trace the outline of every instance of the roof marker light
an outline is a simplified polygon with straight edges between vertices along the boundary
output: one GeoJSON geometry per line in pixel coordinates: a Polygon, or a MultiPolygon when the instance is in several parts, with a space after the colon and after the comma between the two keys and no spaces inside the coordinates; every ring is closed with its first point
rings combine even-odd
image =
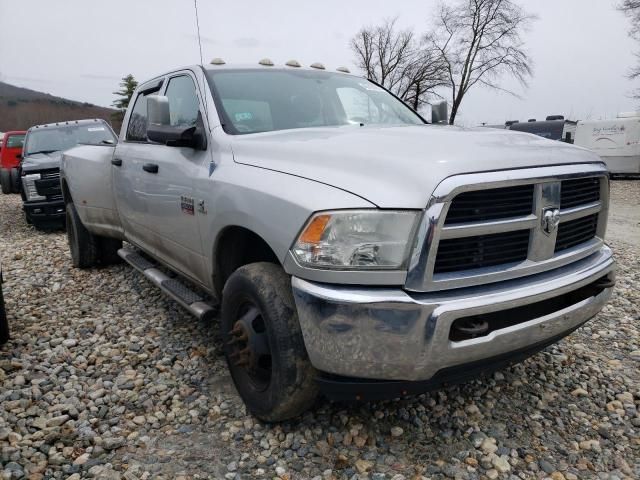
{"type": "Polygon", "coordinates": [[[274,64],[272,60],[268,58],[264,58],[259,61],[260,66],[261,65],[266,66],[274,66],[274,64]]]}
{"type": "Polygon", "coordinates": [[[286,62],[286,65],[290,67],[301,67],[301,64],[296,60],[288,60],[290,61],[286,62]]]}
{"type": "Polygon", "coordinates": [[[213,59],[212,59],[210,63],[214,65],[224,65],[226,62],[221,58],[217,57],[213,59]]]}
{"type": "Polygon", "coordinates": [[[325,68],[325,67],[322,63],[316,62],[310,65],[311,68],[324,70],[325,68]]]}
{"type": "Polygon", "coordinates": [[[345,73],[350,73],[350,70],[348,68],[344,67],[341,66],[341,67],[336,68],[337,71],[345,73]]]}

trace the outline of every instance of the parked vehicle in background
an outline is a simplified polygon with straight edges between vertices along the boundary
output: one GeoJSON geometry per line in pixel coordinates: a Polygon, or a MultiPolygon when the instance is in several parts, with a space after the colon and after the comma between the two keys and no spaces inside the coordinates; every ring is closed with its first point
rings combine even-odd
{"type": "Polygon", "coordinates": [[[0,261],[0,345],[4,344],[9,340],[10,336],[9,327],[5,306],[2,288],[3,281],[2,264],[0,261]]]}
{"type": "Polygon", "coordinates": [[[530,119],[526,122],[521,122],[513,123],[508,127],[510,130],[531,133],[547,139],[561,141],[568,143],[574,143],[577,121],[565,120],[563,116],[559,115],[548,116],[544,121],[538,121],[534,119],[530,119]]]}
{"type": "Polygon", "coordinates": [[[3,194],[15,193],[19,193],[20,189],[19,172],[19,168],[26,131],[11,131],[6,133],[2,136],[0,154],[0,183],[1,189],[3,194]]]}
{"type": "Polygon", "coordinates": [[[326,70],[318,63],[307,69],[292,61],[280,69],[267,60],[254,67],[227,66],[220,62],[172,71],[139,85],[129,105],[117,146],[79,146],[63,153],[61,180],[67,215],[67,232],[73,266],[84,268],[110,263],[119,255],[198,318],[211,319],[216,309],[192,284],[221,301],[221,326],[224,350],[234,384],[251,413],[268,422],[294,417],[312,405],[319,389],[330,398],[360,400],[402,397],[475,376],[523,359],[575,330],[601,310],[612,293],[615,269],[611,251],[605,244],[609,186],[606,168],[595,154],[570,145],[516,132],[431,125],[389,92],[364,78],[326,70]],[[124,239],[137,249],[121,248],[124,239]]]}
{"type": "Polygon", "coordinates": [[[107,122],[101,119],[81,120],[34,126],[27,131],[21,168],[23,206],[27,222],[38,228],[49,229],[63,226],[65,221],[65,211],[60,184],[60,175],[59,171],[62,152],[79,144],[92,145],[113,145],[118,140],[107,122]]]}
{"type": "Polygon", "coordinates": [[[640,112],[620,113],[616,119],[608,120],[587,120],[578,122],[575,139],[576,145],[590,149],[599,155],[606,164],[612,175],[640,175],[640,112]]]}

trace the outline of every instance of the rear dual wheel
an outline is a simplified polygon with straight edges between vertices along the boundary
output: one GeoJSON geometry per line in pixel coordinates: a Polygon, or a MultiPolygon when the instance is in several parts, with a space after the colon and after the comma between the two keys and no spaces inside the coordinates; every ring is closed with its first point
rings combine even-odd
{"type": "Polygon", "coordinates": [[[72,263],[74,267],[83,269],[92,267],[98,265],[108,265],[118,263],[121,261],[117,253],[118,249],[122,248],[122,241],[110,238],[95,235],[88,231],[82,222],[73,203],[67,203],[66,208],[66,222],[68,242],[72,259],[72,263]]]}
{"type": "Polygon", "coordinates": [[[268,263],[256,263],[242,266],[230,276],[224,287],[222,305],[222,336],[225,343],[224,351],[233,380],[239,393],[250,412],[263,421],[272,422],[281,421],[297,416],[312,406],[318,392],[315,380],[316,373],[310,362],[306,352],[291,288],[290,278],[279,265],[268,263]]]}

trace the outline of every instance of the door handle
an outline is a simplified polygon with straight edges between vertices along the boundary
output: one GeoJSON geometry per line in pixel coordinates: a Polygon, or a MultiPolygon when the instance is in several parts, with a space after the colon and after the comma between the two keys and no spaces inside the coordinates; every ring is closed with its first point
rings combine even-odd
{"type": "Polygon", "coordinates": [[[122,166],[122,159],[118,158],[114,158],[111,160],[111,164],[118,167],[122,166]]]}
{"type": "Polygon", "coordinates": [[[149,163],[147,163],[142,166],[143,170],[150,173],[154,173],[154,174],[158,173],[159,168],[157,164],[149,163]]]}

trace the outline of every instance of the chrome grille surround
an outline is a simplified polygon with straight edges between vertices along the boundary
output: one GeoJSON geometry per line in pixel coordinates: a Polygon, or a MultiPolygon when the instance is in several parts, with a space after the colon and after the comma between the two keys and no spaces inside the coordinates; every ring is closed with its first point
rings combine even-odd
{"type": "Polygon", "coordinates": [[[435,291],[473,286],[516,278],[539,273],[572,263],[595,253],[603,246],[606,228],[609,199],[609,188],[608,175],[605,165],[600,163],[589,163],[456,175],[445,179],[436,188],[425,211],[410,260],[405,289],[412,291],[435,291]],[[434,267],[440,239],[468,237],[476,235],[486,235],[525,229],[531,230],[527,259],[519,262],[452,272],[434,274],[434,267]],[[534,184],[533,213],[526,215],[494,220],[445,225],[447,213],[453,199],[459,194],[464,192],[521,185],[534,184]],[[561,223],[598,213],[598,223],[595,238],[574,247],[555,252],[557,229],[547,234],[542,227],[543,211],[550,208],[559,209],[561,223]],[[597,177],[600,182],[600,200],[565,209],[560,209],[560,189],[562,180],[597,177]]]}

